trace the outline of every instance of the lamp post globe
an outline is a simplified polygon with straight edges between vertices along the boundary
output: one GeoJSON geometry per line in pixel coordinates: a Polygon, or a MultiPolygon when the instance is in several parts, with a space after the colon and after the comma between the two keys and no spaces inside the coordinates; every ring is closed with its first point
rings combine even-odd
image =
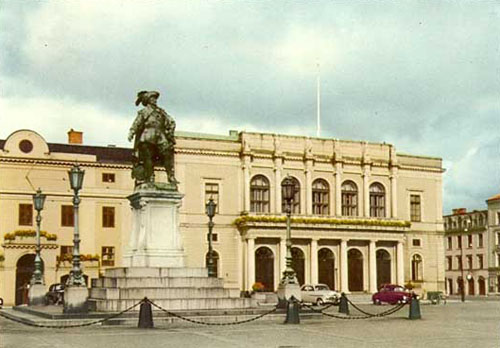
{"type": "Polygon", "coordinates": [[[216,277],[215,266],[213,255],[212,238],[212,231],[214,226],[213,219],[216,213],[216,209],[217,205],[211,197],[206,205],[206,213],[209,218],[208,227],[208,258],[207,262],[208,274],[209,277],[216,277]]]}

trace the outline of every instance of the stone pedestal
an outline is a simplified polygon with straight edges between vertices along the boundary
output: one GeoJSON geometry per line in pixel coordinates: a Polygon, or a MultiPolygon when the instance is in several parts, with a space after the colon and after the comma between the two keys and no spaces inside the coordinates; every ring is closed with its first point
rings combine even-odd
{"type": "Polygon", "coordinates": [[[45,304],[45,300],[46,288],[44,284],[32,284],[29,289],[28,294],[28,303],[30,306],[37,305],[43,305],[45,304]]]}
{"type": "Polygon", "coordinates": [[[298,283],[294,283],[280,282],[280,283],[277,290],[278,302],[278,307],[283,308],[287,307],[286,306],[286,302],[293,296],[294,296],[296,300],[301,301],[301,295],[300,286],[298,283]]]}
{"type": "Polygon", "coordinates": [[[132,207],[133,213],[133,221],[128,248],[124,255],[123,263],[125,267],[184,267],[185,263],[185,254],[183,249],[182,240],[180,233],[179,209],[183,195],[177,191],[171,189],[147,188],[138,190],[128,197],[132,207]]]}
{"type": "Polygon", "coordinates": [[[88,312],[88,305],[87,301],[89,296],[89,289],[85,286],[66,286],[64,294],[64,304],[63,313],[84,313],[88,312]]]}

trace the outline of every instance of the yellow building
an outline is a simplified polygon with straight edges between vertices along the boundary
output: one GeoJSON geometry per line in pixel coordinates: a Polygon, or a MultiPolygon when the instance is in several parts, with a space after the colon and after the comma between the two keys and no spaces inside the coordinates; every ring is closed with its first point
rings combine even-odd
{"type": "MultiPolygon", "coordinates": [[[[332,139],[230,131],[228,136],[176,133],[176,178],[180,181],[179,190],[184,195],[180,215],[187,267],[203,267],[206,261],[208,221],[204,205],[211,196],[217,202],[213,243],[217,256],[217,275],[225,279],[225,287],[249,291],[255,282],[261,282],[267,290],[275,290],[285,266],[285,218],[282,212],[281,183],[288,174],[292,177],[298,190],[293,206],[292,237],[293,264],[301,283],[326,283],[335,289],[346,292],[374,292],[381,283],[411,284],[421,291],[444,290],[444,259],[442,211],[442,159],[397,153],[392,145],[332,139]]],[[[85,275],[95,278],[103,267],[120,266],[131,224],[131,211],[127,197],[135,189],[131,176],[131,149],[82,145],[82,133],[70,130],[68,144],[47,143],[42,136],[31,130],[18,130],[0,142],[0,293],[7,305],[24,301],[25,289],[33,268],[34,238],[31,231],[35,230],[32,197],[38,187],[47,195],[42,222],[42,254],[46,285],[58,282],[69,272],[73,232],[72,197],[66,172],[77,162],[85,171],[80,208],[81,253],[85,255],[83,264],[85,275]]],[[[158,170],[157,179],[165,179],[164,173],[158,170]]]]}

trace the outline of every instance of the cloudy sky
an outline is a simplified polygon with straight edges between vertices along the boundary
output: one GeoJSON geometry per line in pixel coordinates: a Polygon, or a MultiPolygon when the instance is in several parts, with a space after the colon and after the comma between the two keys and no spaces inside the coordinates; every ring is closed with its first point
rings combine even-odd
{"type": "Polygon", "coordinates": [[[316,77],[319,63],[321,79],[321,136],[393,143],[398,152],[442,157],[444,165],[444,213],[448,215],[453,207],[485,209],[485,199],[500,192],[500,3],[496,1],[232,1],[44,1],[0,0],[0,140],[21,127],[36,130],[50,142],[66,142],[66,132],[71,128],[83,131],[85,144],[130,146],[125,137],[137,111],[134,102],[137,91],[154,89],[163,93],[158,103],[176,118],[177,130],[227,134],[230,129],[314,136],[316,132],[316,77]]]}

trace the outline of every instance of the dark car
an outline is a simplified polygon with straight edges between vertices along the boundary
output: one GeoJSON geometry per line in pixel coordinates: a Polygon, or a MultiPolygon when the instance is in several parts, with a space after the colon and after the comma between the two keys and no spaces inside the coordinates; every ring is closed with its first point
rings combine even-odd
{"type": "Polygon", "coordinates": [[[0,298],[0,308],[2,308],[3,304],[3,300],[4,299],[0,298]]]}
{"type": "Polygon", "coordinates": [[[412,297],[412,293],[406,289],[402,286],[391,284],[387,284],[380,287],[379,291],[372,296],[372,300],[374,304],[380,304],[384,302],[389,304],[406,303],[410,301],[412,297]]]}
{"type": "Polygon", "coordinates": [[[56,305],[63,304],[64,300],[64,291],[65,287],[64,284],[59,283],[55,283],[55,284],[50,285],[49,289],[45,296],[45,300],[46,304],[50,305],[52,304],[56,305]]]}

